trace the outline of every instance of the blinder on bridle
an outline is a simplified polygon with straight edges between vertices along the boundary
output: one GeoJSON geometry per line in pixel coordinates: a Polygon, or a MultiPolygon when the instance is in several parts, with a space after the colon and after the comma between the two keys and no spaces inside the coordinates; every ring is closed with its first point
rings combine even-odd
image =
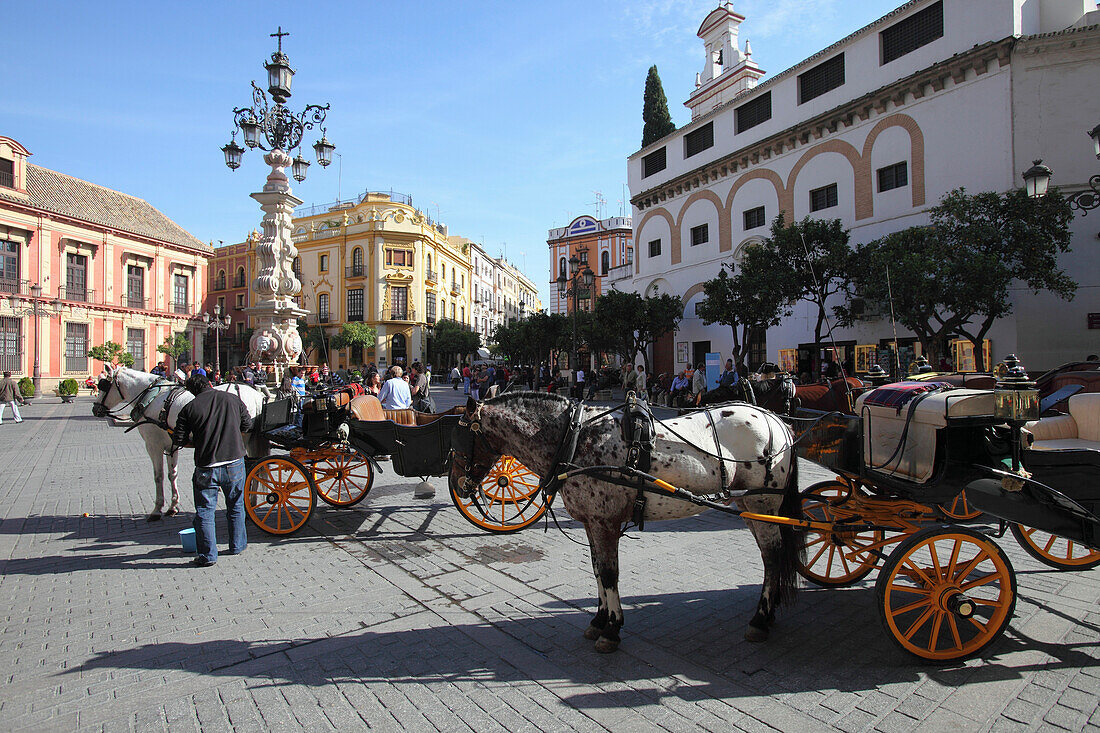
{"type": "MultiPolygon", "coordinates": [[[[471,470],[475,468],[473,459],[476,445],[479,440],[486,446],[490,448],[480,429],[480,422],[475,419],[471,420],[462,415],[459,419],[458,424],[453,430],[451,436],[451,461],[463,471],[464,476],[459,482],[459,490],[472,493],[474,486],[469,485],[474,483],[468,476],[471,470]]],[[[487,471],[492,466],[485,466],[487,471]]]]}

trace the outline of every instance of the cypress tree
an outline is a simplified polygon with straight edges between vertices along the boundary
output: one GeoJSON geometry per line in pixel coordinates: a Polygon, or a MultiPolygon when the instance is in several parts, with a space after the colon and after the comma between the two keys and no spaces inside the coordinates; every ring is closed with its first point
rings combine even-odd
{"type": "Polygon", "coordinates": [[[676,130],[676,126],[671,119],[667,101],[657,69],[656,64],[649,68],[645,88],[643,110],[643,119],[644,125],[642,143],[643,148],[676,130]]]}

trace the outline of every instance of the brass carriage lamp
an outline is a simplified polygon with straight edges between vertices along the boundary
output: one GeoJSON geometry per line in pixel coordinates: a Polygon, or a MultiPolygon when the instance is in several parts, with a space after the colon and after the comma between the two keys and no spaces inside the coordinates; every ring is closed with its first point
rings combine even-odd
{"type": "Polygon", "coordinates": [[[1036,383],[1028,378],[1027,373],[1017,360],[1014,366],[1006,370],[999,378],[994,389],[994,415],[996,419],[1006,421],[1011,429],[1012,455],[1012,470],[1019,471],[1020,464],[1021,429],[1026,422],[1040,419],[1039,394],[1036,383]]]}

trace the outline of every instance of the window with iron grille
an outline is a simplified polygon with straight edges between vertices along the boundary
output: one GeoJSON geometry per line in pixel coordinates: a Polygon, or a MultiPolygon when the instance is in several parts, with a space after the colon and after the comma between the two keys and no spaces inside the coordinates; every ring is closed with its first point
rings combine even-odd
{"type": "Polygon", "coordinates": [[[66,323],[65,350],[65,372],[86,372],[88,368],[88,325],[84,323],[70,323],[66,323]]]}
{"type": "Polygon", "coordinates": [[[347,291],[347,317],[348,321],[362,321],[364,313],[364,292],[362,288],[357,289],[352,289],[347,291]]]}
{"type": "Polygon", "coordinates": [[[750,337],[747,364],[752,369],[756,369],[767,360],[767,350],[766,329],[761,328],[754,331],[750,337]]]}
{"type": "Polygon", "coordinates": [[[712,147],[714,143],[713,128],[713,122],[710,122],[684,136],[684,159],[688,158],[703,151],[712,147]]]}
{"type": "Polygon", "coordinates": [[[9,241],[0,241],[0,292],[20,293],[20,246],[17,242],[9,241]]]}
{"type": "Polygon", "coordinates": [[[837,206],[838,204],[837,184],[834,183],[827,186],[809,191],[810,201],[810,210],[815,212],[821,210],[837,206]]]}
{"type": "Polygon", "coordinates": [[[645,178],[660,172],[666,168],[666,151],[665,146],[643,157],[642,162],[642,177],[645,178]]]}
{"type": "Polygon", "coordinates": [[[896,23],[880,33],[882,64],[886,64],[944,36],[943,7],[942,0],[896,23]]]}
{"type": "Polygon", "coordinates": [[[845,78],[844,53],[840,54],[818,65],[798,76],[799,96],[799,104],[803,104],[844,84],[845,78]]]}
{"type": "Polygon", "coordinates": [[[85,302],[87,299],[87,256],[68,252],[66,268],[66,299],[85,302]]]}
{"type": "Polygon", "coordinates": [[[0,321],[0,370],[4,371],[21,372],[23,368],[22,363],[22,318],[2,317],[0,321]]]}
{"type": "Polygon", "coordinates": [[[433,293],[426,293],[425,299],[426,321],[428,323],[434,323],[436,319],[437,307],[437,296],[433,293]]]}
{"type": "Polygon", "coordinates": [[[743,211],[743,216],[744,230],[749,230],[760,227],[765,225],[766,221],[765,214],[765,207],[761,206],[743,211]]]}
{"type": "Polygon", "coordinates": [[[655,257],[661,254],[661,239],[657,239],[649,242],[649,257],[655,257]]]}
{"type": "Polygon", "coordinates": [[[141,329],[127,328],[127,338],[126,349],[134,358],[134,368],[140,370],[145,370],[145,330],[141,329]]]}
{"type": "Polygon", "coordinates": [[[908,186],[907,165],[907,161],[897,163],[877,170],[879,193],[897,188],[908,186]]]}
{"type": "Polygon", "coordinates": [[[185,313],[188,306],[189,297],[188,296],[189,284],[187,275],[176,274],[173,277],[173,312],[180,313],[185,313]]]}
{"type": "Polygon", "coordinates": [[[771,102],[771,92],[769,91],[735,109],[736,125],[736,132],[741,133],[770,119],[772,115],[771,102]]]}
{"type": "MultiPolygon", "coordinates": [[[[145,271],[142,267],[135,265],[127,265],[127,305],[131,308],[145,308],[144,295],[144,279],[145,271]]],[[[222,287],[224,285],[224,276],[221,280],[222,287]]]]}
{"type": "Polygon", "coordinates": [[[709,224],[703,224],[691,228],[690,232],[691,236],[691,245],[694,246],[705,243],[709,241],[709,224]]]}
{"type": "Polygon", "coordinates": [[[14,161],[6,159],[0,159],[0,186],[11,188],[15,188],[14,173],[14,161]]]}
{"type": "Polygon", "coordinates": [[[330,315],[330,297],[328,293],[320,293],[318,296],[318,316],[319,322],[328,322],[330,315]]]}
{"type": "Polygon", "coordinates": [[[319,257],[319,272],[326,272],[328,269],[328,254],[320,254],[319,257]]]}

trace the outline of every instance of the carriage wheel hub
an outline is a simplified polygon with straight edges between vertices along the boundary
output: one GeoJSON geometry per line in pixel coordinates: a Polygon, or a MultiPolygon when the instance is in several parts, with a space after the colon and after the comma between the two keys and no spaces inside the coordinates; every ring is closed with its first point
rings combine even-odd
{"type": "Polygon", "coordinates": [[[279,498],[277,492],[271,492],[267,494],[266,498],[266,502],[273,505],[277,503],[279,498]]]}
{"type": "Polygon", "coordinates": [[[501,475],[497,479],[497,485],[502,488],[509,486],[509,477],[501,475]]]}

